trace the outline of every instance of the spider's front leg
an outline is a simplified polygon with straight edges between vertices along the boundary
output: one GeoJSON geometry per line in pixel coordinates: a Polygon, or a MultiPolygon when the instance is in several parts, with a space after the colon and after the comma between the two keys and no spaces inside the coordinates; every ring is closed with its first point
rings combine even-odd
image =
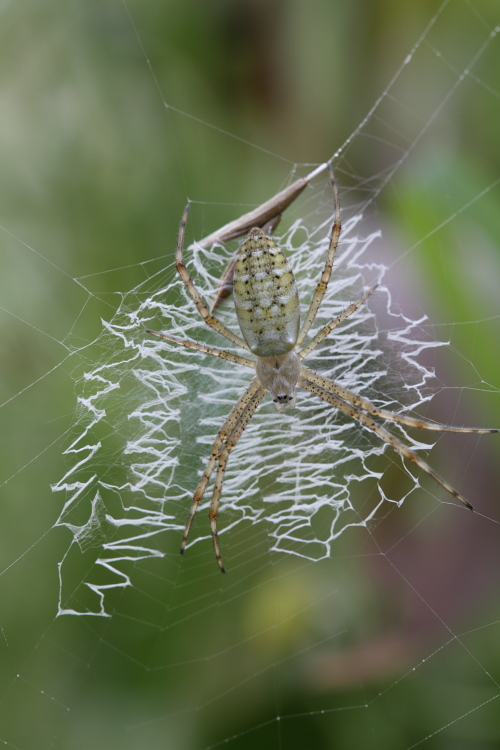
{"type": "Polygon", "coordinates": [[[499,428],[477,428],[453,426],[430,422],[422,419],[400,414],[381,408],[377,407],[367,399],[354,393],[336,382],[328,379],[312,371],[308,367],[303,366],[301,375],[308,380],[335,394],[345,401],[376,417],[404,425],[410,427],[434,431],[471,434],[469,433],[483,434],[500,432],[499,428]]]}
{"type": "Polygon", "coordinates": [[[229,458],[230,453],[237,443],[243,432],[258,406],[267,392],[266,388],[261,385],[252,397],[245,410],[241,415],[226,441],[225,445],[219,456],[219,462],[216,476],[214,486],[209,515],[214,547],[215,555],[221,571],[225,573],[226,571],[222,561],[217,529],[217,522],[219,505],[225,469],[229,458]]]}
{"type": "Polygon", "coordinates": [[[348,416],[359,421],[364,426],[377,434],[384,441],[390,445],[403,457],[411,461],[431,477],[454,497],[470,510],[473,510],[473,506],[448,482],[442,477],[427,463],[411,449],[374,420],[371,414],[367,414],[356,406],[345,401],[334,393],[327,390],[303,376],[299,381],[299,385],[333,406],[348,416]]]}
{"type": "MultiPolygon", "coordinates": [[[[211,455],[193,497],[192,503],[181,543],[180,554],[184,553],[189,533],[199,504],[204,495],[215,465],[220,459],[224,444],[233,434],[234,429],[243,421],[243,425],[238,438],[266,392],[261,386],[258,379],[254,378],[245,392],[239,399],[229,414],[218,433],[212,446],[211,455]],[[264,390],[254,407],[254,400],[258,392],[264,390]],[[251,409],[248,418],[245,422],[246,412],[251,409]]],[[[214,544],[217,556],[218,544],[214,534],[214,544]]],[[[211,511],[211,525],[212,523],[212,509],[211,511]]],[[[217,559],[220,560],[220,551],[217,559]]],[[[221,562],[219,564],[223,570],[221,562]]]]}

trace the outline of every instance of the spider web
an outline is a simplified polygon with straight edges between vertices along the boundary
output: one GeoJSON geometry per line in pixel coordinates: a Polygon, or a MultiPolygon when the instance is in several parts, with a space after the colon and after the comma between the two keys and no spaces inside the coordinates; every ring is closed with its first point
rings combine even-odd
{"type": "MultiPolygon", "coordinates": [[[[72,75],[51,93],[48,119],[63,114],[70,126],[49,157],[34,138],[15,164],[6,158],[3,228],[6,258],[2,302],[6,343],[4,481],[6,503],[2,577],[4,658],[0,738],[7,747],[254,747],[338,747],[493,746],[500,738],[497,715],[500,686],[497,651],[498,517],[493,436],[442,436],[389,425],[391,431],[423,456],[475,504],[473,517],[387,445],[299,388],[296,409],[279,414],[267,396],[231,455],[223,485],[219,531],[227,576],[221,576],[214,559],[207,518],[210,490],[200,505],[184,558],[177,553],[192,495],[224,418],[253,375],[249,369],[147,337],[147,327],[238,351],[202,323],[173,267],[176,227],[187,195],[192,203],[186,247],[317,166],[283,158],[271,139],[239,137],[241,122],[224,128],[199,89],[199,110],[185,100],[173,73],[158,62],[155,25],[181,23],[182,12],[110,2],[92,10],[77,4],[69,11],[54,3],[48,26],[54,49],[65,49],[72,75]],[[59,213],[68,212],[77,230],[53,229],[45,188],[33,166],[74,153],[76,124],[82,117],[89,137],[76,161],[78,179],[90,186],[83,203],[75,187],[62,191],[53,172],[59,213]],[[129,65],[122,89],[95,72],[106,69],[102,50],[129,65]],[[28,221],[15,199],[23,171],[36,196],[28,221]],[[77,48],[65,47],[77,27],[89,34],[86,69],[79,68],[77,48]],[[170,137],[164,153],[145,156],[142,144],[166,126],[170,137]],[[102,180],[116,205],[105,221],[93,186],[102,180]],[[97,101],[99,87],[122,119],[103,120],[97,101]],[[145,80],[163,111],[157,125],[143,92],[145,80]],[[111,167],[132,165],[134,174],[115,187],[111,167]],[[93,95],[77,108],[71,84],[75,80],[93,95]],[[137,201],[128,215],[127,179],[137,201]],[[135,57],[147,75],[136,85],[135,57]],[[167,173],[158,173],[157,159],[165,160],[167,173]],[[200,137],[207,147],[190,155],[200,137]]],[[[498,26],[487,3],[444,3],[401,32],[401,51],[348,137],[339,133],[320,159],[332,158],[340,188],[343,228],[332,279],[311,334],[377,282],[377,292],[310,355],[305,364],[384,408],[454,425],[495,426],[499,423],[497,360],[481,355],[498,334],[498,253],[491,243],[499,181],[497,165],[479,175],[454,152],[456,98],[470,111],[485,96],[493,124],[498,114],[498,26]],[[389,214],[400,201],[407,213],[404,233],[377,208],[385,202],[389,214]],[[471,291],[460,294],[454,266],[465,268],[471,291]],[[429,190],[437,204],[429,212],[424,191],[429,190]],[[416,101],[414,80],[426,81],[416,101]],[[457,49],[457,29],[468,33],[457,49]]],[[[322,269],[333,217],[333,197],[326,170],[322,170],[285,214],[276,234],[294,268],[304,313],[322,269]]],[[[23,102],[45,87],[45,73],[55,62],[32,40],[16,85],[5,85],[5,140],[10,146],[22,140],[23,102]]],[[[205,300],[211,301],[236,242],[203,250],[194,243],[186,252],[191,273],[205,300]]],[[[198,89],[190,70],[170,60],[185,89],[198,89]]],[[[216,314],[237,332],[231,299],[216,314]]],[[[205,27],[195,13],[189,33],[202,46],[205,27]]],[[[318,50],[332,47],[315,19],[318,50]]],[[[26,16],[33,23],[46,15],[34,7],[26,16]]],[[[316,11],[329,19],[330,10],[317,0],[316,11]]],[[[332,113],[317,118],[330,128],[332,113]]]]}
{"type": "MultiPolygon", "coordinates": [[[[245,367],[232,366],[212,356],[197,356],[183,348],[148,339],[145,329],[157,326],[175,335],[216,345],[221,338],[210,334],[177,276],[168,284],[163,270],[126,295],[112,321],[104,322],[99,344],[104,353],[97,367],[83,374],[78,435],[65,451],[73,466],[53,488],[68,495],[57,523],[70,529],[82,555],[92,546],[101,549],[98,562],[105,572],[103,585],[98,584],[93,570],[91,589],[96,595],[95,607],[72,608],[62,596],[62,613],[106,613],[105,593],[113,590],[110,574],[114,574],[116,588],[124,585],[123,563],[163,555],[165,532],[173,531],[178,543],[197,479],[204,469],[214,436],[228,413],[253,376],[245,367]]],[[[275,549],[318,560],[330,556],[332,542],[349,526],[367,526],[385,500],[394,500],[382,488],[383,467],[376,460],[387,446],[365,435],[358,424],[325,407],[311,394],[301,391],[298,408],[277,417],[271,399],[258,411],[233,452],[225,476],[221,524],[221,544],[237,525],[264,525],[275,549]]],[[[433,373],[417,361],[421,353],[440,344],[426,338],[422,329],[425,319],[413,320],[391,309],[390,291],[383,286],[384,268],[371,260],[379,233],[360,235],[360,215],[346,222],[333,278],[314,325],[318,330],[376,283],[379,304],[367,305],[313,352],[309,363],[316,370],[385,408],[420,407],[431,397],[433,373]],[[389,325],[385,334],[380,330],[374,308],[383,308],[389,325]]],[[[290,258],[302,296],[310,300],[327,254],[330,214],[311,232],[297,219],[279,242],[290,258]]],[[[197,282],[207,298],[213,297],[231,252],[222,248],[200,249],[195,246],[191,254],[197,282]]],[[[207,491],[196,527],[199,541],[208,539],[206,516],[211,494],[207,491]]],[[[235,327],[235,314],[231,304],[219,314],[225,325],[235,327]]],[[[417,450],[430,447],[399,429],[406,442],[417,450]]],[[[409,489],[399,502],[420,484],[408,469],[409,489]]],[[[72,594],[79,601],[79,589],[72,594]]]]}

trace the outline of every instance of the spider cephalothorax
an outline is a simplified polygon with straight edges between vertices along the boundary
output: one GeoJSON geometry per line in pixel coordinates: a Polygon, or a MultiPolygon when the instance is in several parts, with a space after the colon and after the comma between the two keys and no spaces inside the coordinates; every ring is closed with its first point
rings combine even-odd
{"type": "Polygon", "coordinates": [[[284,354],[267,357],[258,357],[255,366],[257,376],[261,384],[272,394],[274,403],[281,412],[285,407],[294,408],[296,399],[296,386],[300,377],[302,368],[300,356],[293,350],[284,354]]]}
{"type": "Polygon", "coordinates": [[[180,339],[169,334],[148,330],[152,334],[173,343],[254,369],[256,375],[232,409],[215,438],[210,458],[194,494],[181,545],[183,554],[197,507],[204,494],[213,471],[217,467],[209,515],[215,553],[220,569],[224,572],[217,532],[217,520],[224,473],[230,453],[268,390],[278,409],[294,408],[296,399],[296,385],[306,389],[376,434],[405,458],[413,462],[468,508],[472,510],[472,506],[455,488],[439,475],[416,453],[379,423],[377,419],[399,423],[409,427],[452,432],[471,433],[500,432],[496,429],[453,427],[432,423],[378,408],[366,399],[305,367],[302,362],[338,325],[355,311],[375,290],[375,286],[318,331],[307,344],[303,343],[313,323],[329,282],[341,229],[338,192],[332,168],[328,165],[334,197],[335,212],[325,264],[301,327],[299,298],[295,278],[286,258],[271,237],[258,227],[252,228],[229,267],[232,273],[226,274],[226,287],[233,288],[236,313],[243,338],[231,331],[206,307],[183,262],[183,241],[189,206],[184,211],[177,242],[176,265],[179,274],[205,323],[231,342],[254,354],[255,360],[195,341],[180,339]]]}

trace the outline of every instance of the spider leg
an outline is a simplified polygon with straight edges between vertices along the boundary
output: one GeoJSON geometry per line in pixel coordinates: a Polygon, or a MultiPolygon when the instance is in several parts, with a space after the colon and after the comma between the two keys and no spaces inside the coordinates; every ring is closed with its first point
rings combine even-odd
{"type": "Polygon", "coordinates": [[[176,253],[176,267],[179,274],[205,323],[233,343],[248,351],[248,346],[244,340],[229,329],[217,318],[211,314],[206,306],[203,302],[199,293],[183,261],[183,246],[185,229],[189,212],[189,203],[185,209],[181,220],[178,237],[176,253]]]}
{"type": "Polygon", "coordinates": [[[395,413],[391,411],[379,408],[375,406],[368,400],[356,394],[335,382],[325,378],[312,371],[308,368],[303,366],[302,371],[302,376],[319,385],[326,390],[334,393],[347,402],[357,407],[374,416],[410,427],[437,431],[459,433],[499,433],[500,429],[459,427],[444,425],[395,413]]]}
{"type": "Polygon", "coordinates": [[[249,403],[260,387],[260,383],[258,379],[254,378],[246,390],[234,405],[219,431],[212,446],[211,455],[193,497],[191,506],[188,518],[181,543],[180,553],[183,554],[186,546],[187,540],[196,511],[205,491],[211,475],[216,463],[220,456],[222,445],[231,433],[238,420],[245,411],[249,403]]]}
{"type": "Polygon", "coordinates": [[[220,452],[217,472],[215,480],[209,515],[215,554],[219,567],[222,572],[226,572],[222,561],[217,529],[217,522],[219,505],[225,469],[229,458],[230,453],[237,443],[247,425],[268,390],[263,387],[261,385],[252,397],[245,410],[240,416],[229,436],[222,451],[220,452]]]}
{"type": "Polygon", "coordinates": [[[231,257],[221,277],[215,297],[210,308],[210,312],[213,314],[223,301],[225,299],[231,295],[233,290],[234,274],[235,268],[239,253],[238,249],[231,257]]]}
{"type": "Polygon", "coordinates": [[[301,376],[297,384],[313,393],[323,400],[329,403],[348,416],[359,421],[363,425],[374,432],[404,457],[414,463],[469,509],[473,510],[472,505],[450,484],[432,469],[432,467],[406,445],[395,437],[383,427],[377,424],[370,415],[366,414],[357,407],[345,401],[338,396],[326,390],[317,384],[301,376]]]}
{"type": "Polygon", "coordinates": [[[334,222],[331,230],[329,247],[325,264],[322,274],[312,298],[310,305],[303,324],[298,336],[297,343],[297,347],[301,344],[308,332],[316,316],[319,307],[328,286],[332,270],[335,254],[341,231],[340,206],[337,185],[333,170],[330,163],[327,164],[333,191],[334,201],[334,222]]]}
{"type": "Polygon", "coordinates": [[[186,339],[181,339],[166,333],[158,332],[150,329],[146,329],[146,333],[151,334],[157,337],[175,344],[181,345],[186,348],[210,354],[232,362],[238,364],[244,365],[253,369],[255,368],[255,364],[254,360],[214,347],[199,342],[186,339]]]}
{"type": "Polygon", "coordinates": [[[323,339],[331,333],[334,329],[354,312],[357,310],[360,305],[364,303],[369,296],[375,291],[378,285],[375,285],[362,296],[359,301],[350,305],[341,313],[335,318],[323,327],[299,353],[300,359],[303,359],[315,349],[323,339]]]}

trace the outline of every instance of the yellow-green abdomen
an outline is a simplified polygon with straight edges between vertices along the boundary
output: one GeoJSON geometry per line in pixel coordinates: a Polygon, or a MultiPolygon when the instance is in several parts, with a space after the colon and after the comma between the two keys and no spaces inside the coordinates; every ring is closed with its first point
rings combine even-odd
{"type": "Polygon", "coordinates": [[[295,345],[299,330],[299,301],[295,279],[287,260],[274,241],[261,230],[254,227],[240,248],[235,268],[233,292],[236,312],[243,337],[253,353],[260,357],[266,357],[283,354],[291,350],[295,345]]]}

